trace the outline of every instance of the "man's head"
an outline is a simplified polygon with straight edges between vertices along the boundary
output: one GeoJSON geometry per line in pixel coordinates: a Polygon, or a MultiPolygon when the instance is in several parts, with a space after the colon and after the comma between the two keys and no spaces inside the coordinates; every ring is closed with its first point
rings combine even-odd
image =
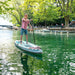
{"type": "Polygon", "coordinates": [[[26,20],[28,18],[28,14],[25,14],[24,17],[26,20]]]}

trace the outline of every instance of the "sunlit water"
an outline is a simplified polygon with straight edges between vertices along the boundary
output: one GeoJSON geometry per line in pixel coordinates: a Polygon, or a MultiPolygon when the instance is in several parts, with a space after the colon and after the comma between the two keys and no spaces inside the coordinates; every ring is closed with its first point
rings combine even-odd
{"type": "MultiPolygon", "coordinates": [[[[49,34],[45,33],[38,33],[34,35],[35,37],[35,44],[39,45],[42,49],[43,51],[42,55],[37,55],[24,52],[21,50],[15,47],[15,43],[14,45],[15,40],[19,40],[20,38],[20,31],[13,30],[15,31],[9,30],[0,30],[0,75],[75,75],[75,37],[74,32],[72,36],[72,34],[61,34],[63,35],[59,34],[56,34],[52,33],[54,34],[47,33],[49,34]]],[[[33,33],[29,33],[28,36],[30,37],[28,37],[30,42],[34,43],[34,40],[33,33]]],[[[25,40],[25,37],[23,37],[23,40],[25,40]]]]}

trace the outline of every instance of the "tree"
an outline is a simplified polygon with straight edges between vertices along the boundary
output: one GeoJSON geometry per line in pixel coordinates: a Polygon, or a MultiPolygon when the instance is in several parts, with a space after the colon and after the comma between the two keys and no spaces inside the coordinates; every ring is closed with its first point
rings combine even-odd
{"type": "MultiPolygon", "coordinates": [[[[74,15],[75,9],[74,11],[75,7],[75,1],[73,0],[20,0],[22,1],[18,0],[11,0],[11,3],[9,3],[9,6],[11,6],[11,4],[14,9],[13,10],[5,11],[6,12],[10,14],[11,16],[11,22],[12,20],[13,24],[17,24],[16,23],[20,25],[21,27],[21,22],[22,18],[26,12],[27,14],[28,12],[29,18],[32,18],[35,24],[36,23],[37,24],[41,22],[42,24],[42,21],[45,25],[46,26],[48,22],[51,22],[49,21],[54,22],[55,22],[56,19],[63,18],[65,19],[65,26],[68,26],[69,22],[70,19],[74,18],[75,13],[74,15]]],[[[1,6],[1,10],[2,12],[2,8],[1,6]]]]}
{"type": "Polygon", "coordinates": [[[72,4],[71,9],[70,9],[72,13],[70,17],[70,20],[74,19],[75,21],[75,0],[74,0],[72,4]]]}
{"type": "Polygon", "coordinates": [[[10,0],[4,0],[6,1],[2,0],[4,1],[0,1],[0,14],[3,14],[1,13],[6,14],[7,11],[13,9],[9,6],[8,2],[12,1],[10,0]]]}
{"type": "Polygon", "coordinates": [[[57,5],[62,9],[60,11],[62,19],[64,16],[65,22],[65,23],[66,28],[69,24],[69,22],[71,14],[75,13],[73,12],[75,8],[73,8],[73,4],[75,4],[72,2],[75,2],[74,0],[57,0],[56,3],[57,1],[57,5]]]}
{"type": "Polygon", "coordinates": [[[10,4],[12,4],[14,9],[9,11],[8,11],[11,16],[11,20],[13,24],[19,24],[21,27],[21,22],[22,18],[26,12],[27,14],[28,12],[29,18],[32,18],[34,22],[35,23],[44,22],[46,27],[47,20],[48,21],[54,21],[54,19],[58,19],[58,12],[57,11],[59,7],[57,8],[55,8],[57,7],[50,3],[52,1],[47,0],[22,0],[22,2],[17,0],[16,1],[14,0],[13,1],[12,0],[10,4]]]}
{"type": "Polygon", "coordinates": [[[37,2],[33,5],[35,6],[33,10],[33,16],[36,22],[39,22],[39,19],[41,23],[42,22],[44,21],[46,27],[47,20],[48,21],[54,21],[54,19],[58,19],[58,12],[57,12],[59,9],[59,7],[54,6],[54,4],[49,3],[52,1],[46,0],[42,0],[37,2]]]}
{"type": "Polygon", "coordinates": [[[20,24],[17,26],[21,26],[21,24],[22,18],[24,14],[23,13],[24,10],[23,10],[21,2],[17,0],[16,1],[14,0],[10,2],[12,3],[10,4],[12,4],[14,9],[9,11],[8,13],[10,14],[11,18],[10,22],[11,20],[12,22],[12,23],[16,25],[16,24],[20,24]]]}
{"type": "Polygon", "coordinates": [[[31,18],[31,11],[29,7],[29,2],[24,0],[21,1],[23,2],[16,0],[15,2],[15,0],[11,2],[13,6],[14,10],[10,11],[9,12],[10,16],[11,14],[11,20],[13,23],[14,24],[19,24],[19,26],[21,26],[22,18],[23,18],[25,13],[26,13],[30,14],[29,17],[30,18],[31,18]],[[14,3],[13,4],[13,2],[14,2],[14,3]],[[28,3],[27,4],[27,2],[28,2],[28,3]]]}

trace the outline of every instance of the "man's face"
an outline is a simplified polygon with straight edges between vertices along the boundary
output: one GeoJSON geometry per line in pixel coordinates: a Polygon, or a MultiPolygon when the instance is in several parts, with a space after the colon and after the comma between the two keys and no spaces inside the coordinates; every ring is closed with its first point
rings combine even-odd
{"type": "Polygon", "coordinates": [[[27,19],[28,15],[26,13],[25,18],[26,19],[27,19]]]}

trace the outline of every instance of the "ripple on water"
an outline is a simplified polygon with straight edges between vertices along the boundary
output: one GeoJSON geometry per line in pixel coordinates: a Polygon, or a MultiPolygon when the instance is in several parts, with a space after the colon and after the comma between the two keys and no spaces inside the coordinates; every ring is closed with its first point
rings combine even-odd
{"type": "Polygon", "coordinates": [[[70,71],[73,73],[75,73],[75,54],[71,53],[70,58],[70,64],[69,62],[70,67],[70,71]]]}
{"type": "Polygon", "coordinates": [[[70,67],[70,71],[74,73],[75,73],[75,63],[71,62],[69,63],[70,67]]]}

